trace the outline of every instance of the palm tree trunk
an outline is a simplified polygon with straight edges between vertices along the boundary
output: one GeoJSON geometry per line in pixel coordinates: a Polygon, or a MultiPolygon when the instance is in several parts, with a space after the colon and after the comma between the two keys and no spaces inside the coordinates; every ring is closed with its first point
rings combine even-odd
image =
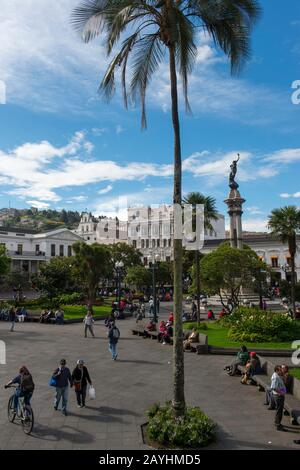
{"type": "Polygon", "coordinates": [[[197,248],[196,253],[196,284],[197,304],[197,326],[201,325],[200,324],[200,290],[201,292],[200,283],[200,260],[199,251],[197,248]]]}
{"type": "MultiPolygon", "coordinates": [[[[184,416],[185,410],[184,381],[184,359],[183,342],[182,319],[182,239],[174,239],[174,245],[173,249],[174,263],[174,336],[173,351],[174,373],[173,408],[176,417],[184,416]]],[[[181,206],[182,200],[182,174],[181,153],[180,130],[178,104],[177,77],[174,46],[169,46],[170,66],[171,95],[172,107],[172,117],[174,133],[174,192],[173,203],[181,206]]]]}
{"type": "Polygon", "coordinates": [[[294,320],[296,318],[296,314],[295,295],[295,283],[296,285],[295,278],[295,255],[293,254],[291,254],[291,296],[293,315],[294,320]]]}

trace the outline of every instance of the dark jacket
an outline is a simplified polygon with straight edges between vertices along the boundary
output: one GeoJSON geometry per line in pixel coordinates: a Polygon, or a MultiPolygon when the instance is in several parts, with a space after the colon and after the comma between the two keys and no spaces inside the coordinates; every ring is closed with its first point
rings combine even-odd
{"type": "Polygon", "coordinates": [[[113,326],[109,328],[108,334],[109,342],[114,343],[118,343],[118,339],[120,338],[115,338],[113,332],[115,328],[119,333],[119,337],[120,337],[120,333],[119,329],[115,326],[113,326]]]}
{"type": "Polygon", "coordinates": [[[9,321],[13,322],[14,321],[16,320],[16,313],[15,309],[11,308],[13,309],[10,309],[9,314],[9,321]]]}
{"type": "Polygon", "coordinates": [[[59,368],[56,369],[53,374],[53,378],[56,379],[57,384],[57,388],[60,388],[67,387],[70,382],[71,387],[73,384],[73,382],[69,368],[65,367],[60,371],[59,368]]]}
{"type": "Polygon", "coordinates": [[[85,387],[87,385],[87,381],[90,385],[91,383],[91,381],[88,370],[84,365],[82,369],[81,369],[77,366],[76,366],[72,374],[72,379],[74,383],[81,383],[81,387],[85,387]]]}

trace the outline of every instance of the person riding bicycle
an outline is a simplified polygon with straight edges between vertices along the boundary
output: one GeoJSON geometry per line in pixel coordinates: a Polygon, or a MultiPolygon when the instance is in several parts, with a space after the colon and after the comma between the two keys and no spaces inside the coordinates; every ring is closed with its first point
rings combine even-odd
{"type": "Polygon", "coordinates": [[[29,371],[25,366],[22,366],[19,371],[19,375],[18,375],[13,379],[5,385],[5,388],[9,388],[12,384],[19,384],[15,391],[14,396],[13,404],[14,410],[17,413],[19,398],[24,398],[24,404],[30,407],[30,401],[35,387],[32,376],[29,371]]]}

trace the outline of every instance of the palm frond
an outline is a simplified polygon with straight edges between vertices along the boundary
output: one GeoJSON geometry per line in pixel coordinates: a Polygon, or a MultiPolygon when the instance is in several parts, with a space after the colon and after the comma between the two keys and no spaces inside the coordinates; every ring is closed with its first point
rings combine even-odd
{"type": "Polygon", "coordinates": [[[89,42],[97,36],[102,33],[105,25],[105,14],[109,6],[110,2],[109,0],[83,0],[80,5],[73,10],[71,17],[71,24],[73,25],[74,29],[80,32],[85,42],[89,42]]]}

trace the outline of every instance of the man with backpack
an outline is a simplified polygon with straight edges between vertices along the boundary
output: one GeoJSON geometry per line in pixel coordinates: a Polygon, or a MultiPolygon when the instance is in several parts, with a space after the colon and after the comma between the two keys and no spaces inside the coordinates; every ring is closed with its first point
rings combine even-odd
{"type": "Polygon", "coordinates": [[[17,413],[19,398],[23,397],[25,405],[30,407],[30,401],[35,387],[32,376],[26,367],[22,366],[19,371],[19,375],[18,375],[13,379],[5,385],[5,389],[14,384],[19,384],[15,391],[13,404],[15,413],[17,413]]]}
{"type": "Polygon", "coordinates": [[[120,337],[120,332],[116,325],[115,324],[111,324],[111,326],[109,326],[108,334],[109,344],[109,351],[111,352],[113,361],[114,360],[116,360],[118,355],[117,352],[117,344],[120,337]]]}

